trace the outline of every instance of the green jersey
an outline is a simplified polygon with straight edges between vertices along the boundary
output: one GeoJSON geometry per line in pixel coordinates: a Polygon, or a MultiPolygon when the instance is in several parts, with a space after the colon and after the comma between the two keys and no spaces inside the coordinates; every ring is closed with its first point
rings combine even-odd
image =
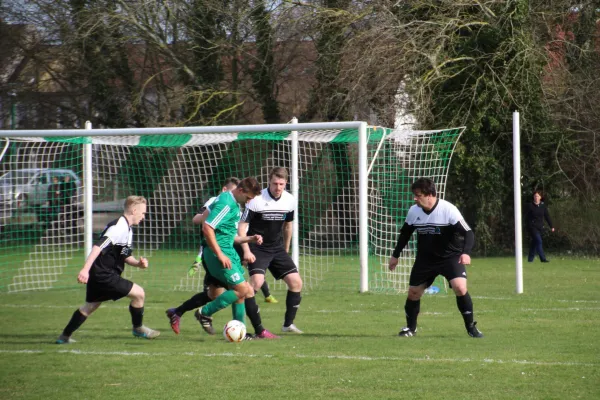
{"type": "Polygon", "coordinates": [[[224,192],[217,197],[210,207],[210,212],[205,222],[207,224],[214,229],[217,242],[223,252],[233,249],[234,239],[237,233],[237,226],[240,219],[240,207],[231,192],[224,192]]]}

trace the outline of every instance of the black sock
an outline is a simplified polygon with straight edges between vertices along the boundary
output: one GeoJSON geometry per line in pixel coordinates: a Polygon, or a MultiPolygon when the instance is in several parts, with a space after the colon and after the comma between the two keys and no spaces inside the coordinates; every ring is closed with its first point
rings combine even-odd
{"type": "Polygon", "coordinates": [[[202,306],[206,304],[211,301],[207,293],[208,292],[202,292],[195,295],[188,300],[183,303],[178,307],[176,308],[175,312],[178,316],[182,316],[185,312],[193,310],[202,306]]]}
{"type": "Polygon", "coordinates": [[[461,313],[465,324],[468,328],[472,324],[474,319],[473,312],[473,305],[471,297],[468,292],[463,296],[456,296],[456,300],[458,308],[461,313]]]}
{"type": "Polygon", "coordinates": [[[407,326],[412,332],[416,331],[417,325],[417,318],[420,311],[420,300],[411,300],[407,298],[405,305],[405,312],[406,316],[407,326]]]}
{"type": "Polygon", "coordinates": [[[286,298],[286,310],[284,323],[284,327],[289,327],[294,321],[298,309],[301,301],[301,292],[296,292],[288,291],[286,298]]]}
{"type": "Polygon", "coordinates": [[[73,314],[69,322],[64,329],[62,335],[68,337],[70,337],[74,331],[75,331],[86,321],[87,317],[81,313],[79,309],[77,309],[73,314]]]}
{"type": "Polygon", "coordinates": [[[134,308],[134,307],[130,305],[129,308],[131,315],[132,322],[133,328],[138,328],[142,326],[143,325],[143,321],[144,307],[138,308],[134,308]]]}
{"type": "Polygon", "coordinates": [[[250,298],[245,298],[245,304],[246,314],[250,320],[255,332],[257,335],[263,332],[264,329],[259,311],[260,311],[256,301],[255,297],[250,298]]]}
{"type": "Polygon", "coordinates": [[[261,287],[261,290],[265,298],[270,296],[270,290],[267,282],[266,279],[261,287]]]}

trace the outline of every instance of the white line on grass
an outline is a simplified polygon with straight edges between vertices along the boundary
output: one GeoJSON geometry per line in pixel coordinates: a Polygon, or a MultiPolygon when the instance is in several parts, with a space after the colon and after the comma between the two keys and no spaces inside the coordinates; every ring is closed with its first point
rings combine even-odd
{"type": "MultiPolygon", "coordinates": [[[[599,311],[600,307],[567,307],[559,308],[516,308],[511,310],[511,312],[552,312],[575,311],[599,311]]],[[[71,309],[76,308],[79,306],[69,305],[55,305],[41,304],[37,305],[15,304],[0,304],[0,308],[11,308],[22,309],[33,308],[56,309],[71,309]]],[[[317,313],[322,313],[326,314],[331,313],[350,313],[354,314],[365,313],[373,313],[378,311],[370,310],[308,310],[317,313]]],[[[456,312],[441,312],[425,311],[420,313],[422,315],[454,315],[456,312]]],[[[108,305],[103,305],[101,309],[128,309],[128,306],[108,305]]],[[[382,310],[381,312],[396,314],[404,314],[404,310],[382,310]]],[[[495,313],[499,310],[477,310],[477,313],[495,313]]],[[[145,306],[145,309],[164,309],[164,307],[152,306],[145,306]]],[[[276,311],[274,310],[269,310],[265,309],[261,309],[261,312],[276,311]]]]}
{"type": "MultiPolygon", "coordinates": [[[[415,358],[405,357],[386,357],[364,356],[336,355],[315,355],[296,354],[292,355],[286,355],[280,358],[284,358],[290,357],[308,359],[346,360],[357,361],[398,361],[419,362],[442,363],[476,363],[499,364],[511,364],[545,366],[575,366],[596,367],[600,366],[600,363],[568,362],[551,361],[509,360],[492,359],[486,358],[482,359],[460,358],[437,358],[428,356],[415,358]]],[[[60,354],[83,355],[118,356],[136,357],[140,356],[149,357],[181,356],[225,358],[235,357],[238,358],[279,358],[277,355],[269,354],[250,354],[226,352],[220,353],[208,353],[186,352],[178,353],[156,352],[100,351],[89,351],[73,349],[66,349],[54,351],[30,350],[0,350],[0,353],[9,354],[60,354]]]]}

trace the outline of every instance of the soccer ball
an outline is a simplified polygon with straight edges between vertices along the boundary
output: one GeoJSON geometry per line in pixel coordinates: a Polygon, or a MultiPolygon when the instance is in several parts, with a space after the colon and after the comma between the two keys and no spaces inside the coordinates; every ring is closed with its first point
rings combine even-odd
{"type": "Polygon", "coordinates": [[[223,331],[223,335],[226,340],[230,342],[241,342],[244,338],[246,334],[246,328],[245,324],[239,321],[235,320],[231,320],[224,326],[223,331]]]}

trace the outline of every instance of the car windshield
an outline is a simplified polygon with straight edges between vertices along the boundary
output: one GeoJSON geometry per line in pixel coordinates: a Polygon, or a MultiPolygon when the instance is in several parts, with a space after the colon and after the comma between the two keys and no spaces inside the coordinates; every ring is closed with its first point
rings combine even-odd
{"type": "Polygon", "coordinates": [[[12,171],[0,177],[0,186],[9,186],[26,185],[35,174],[35,171],[12,171]]]}

